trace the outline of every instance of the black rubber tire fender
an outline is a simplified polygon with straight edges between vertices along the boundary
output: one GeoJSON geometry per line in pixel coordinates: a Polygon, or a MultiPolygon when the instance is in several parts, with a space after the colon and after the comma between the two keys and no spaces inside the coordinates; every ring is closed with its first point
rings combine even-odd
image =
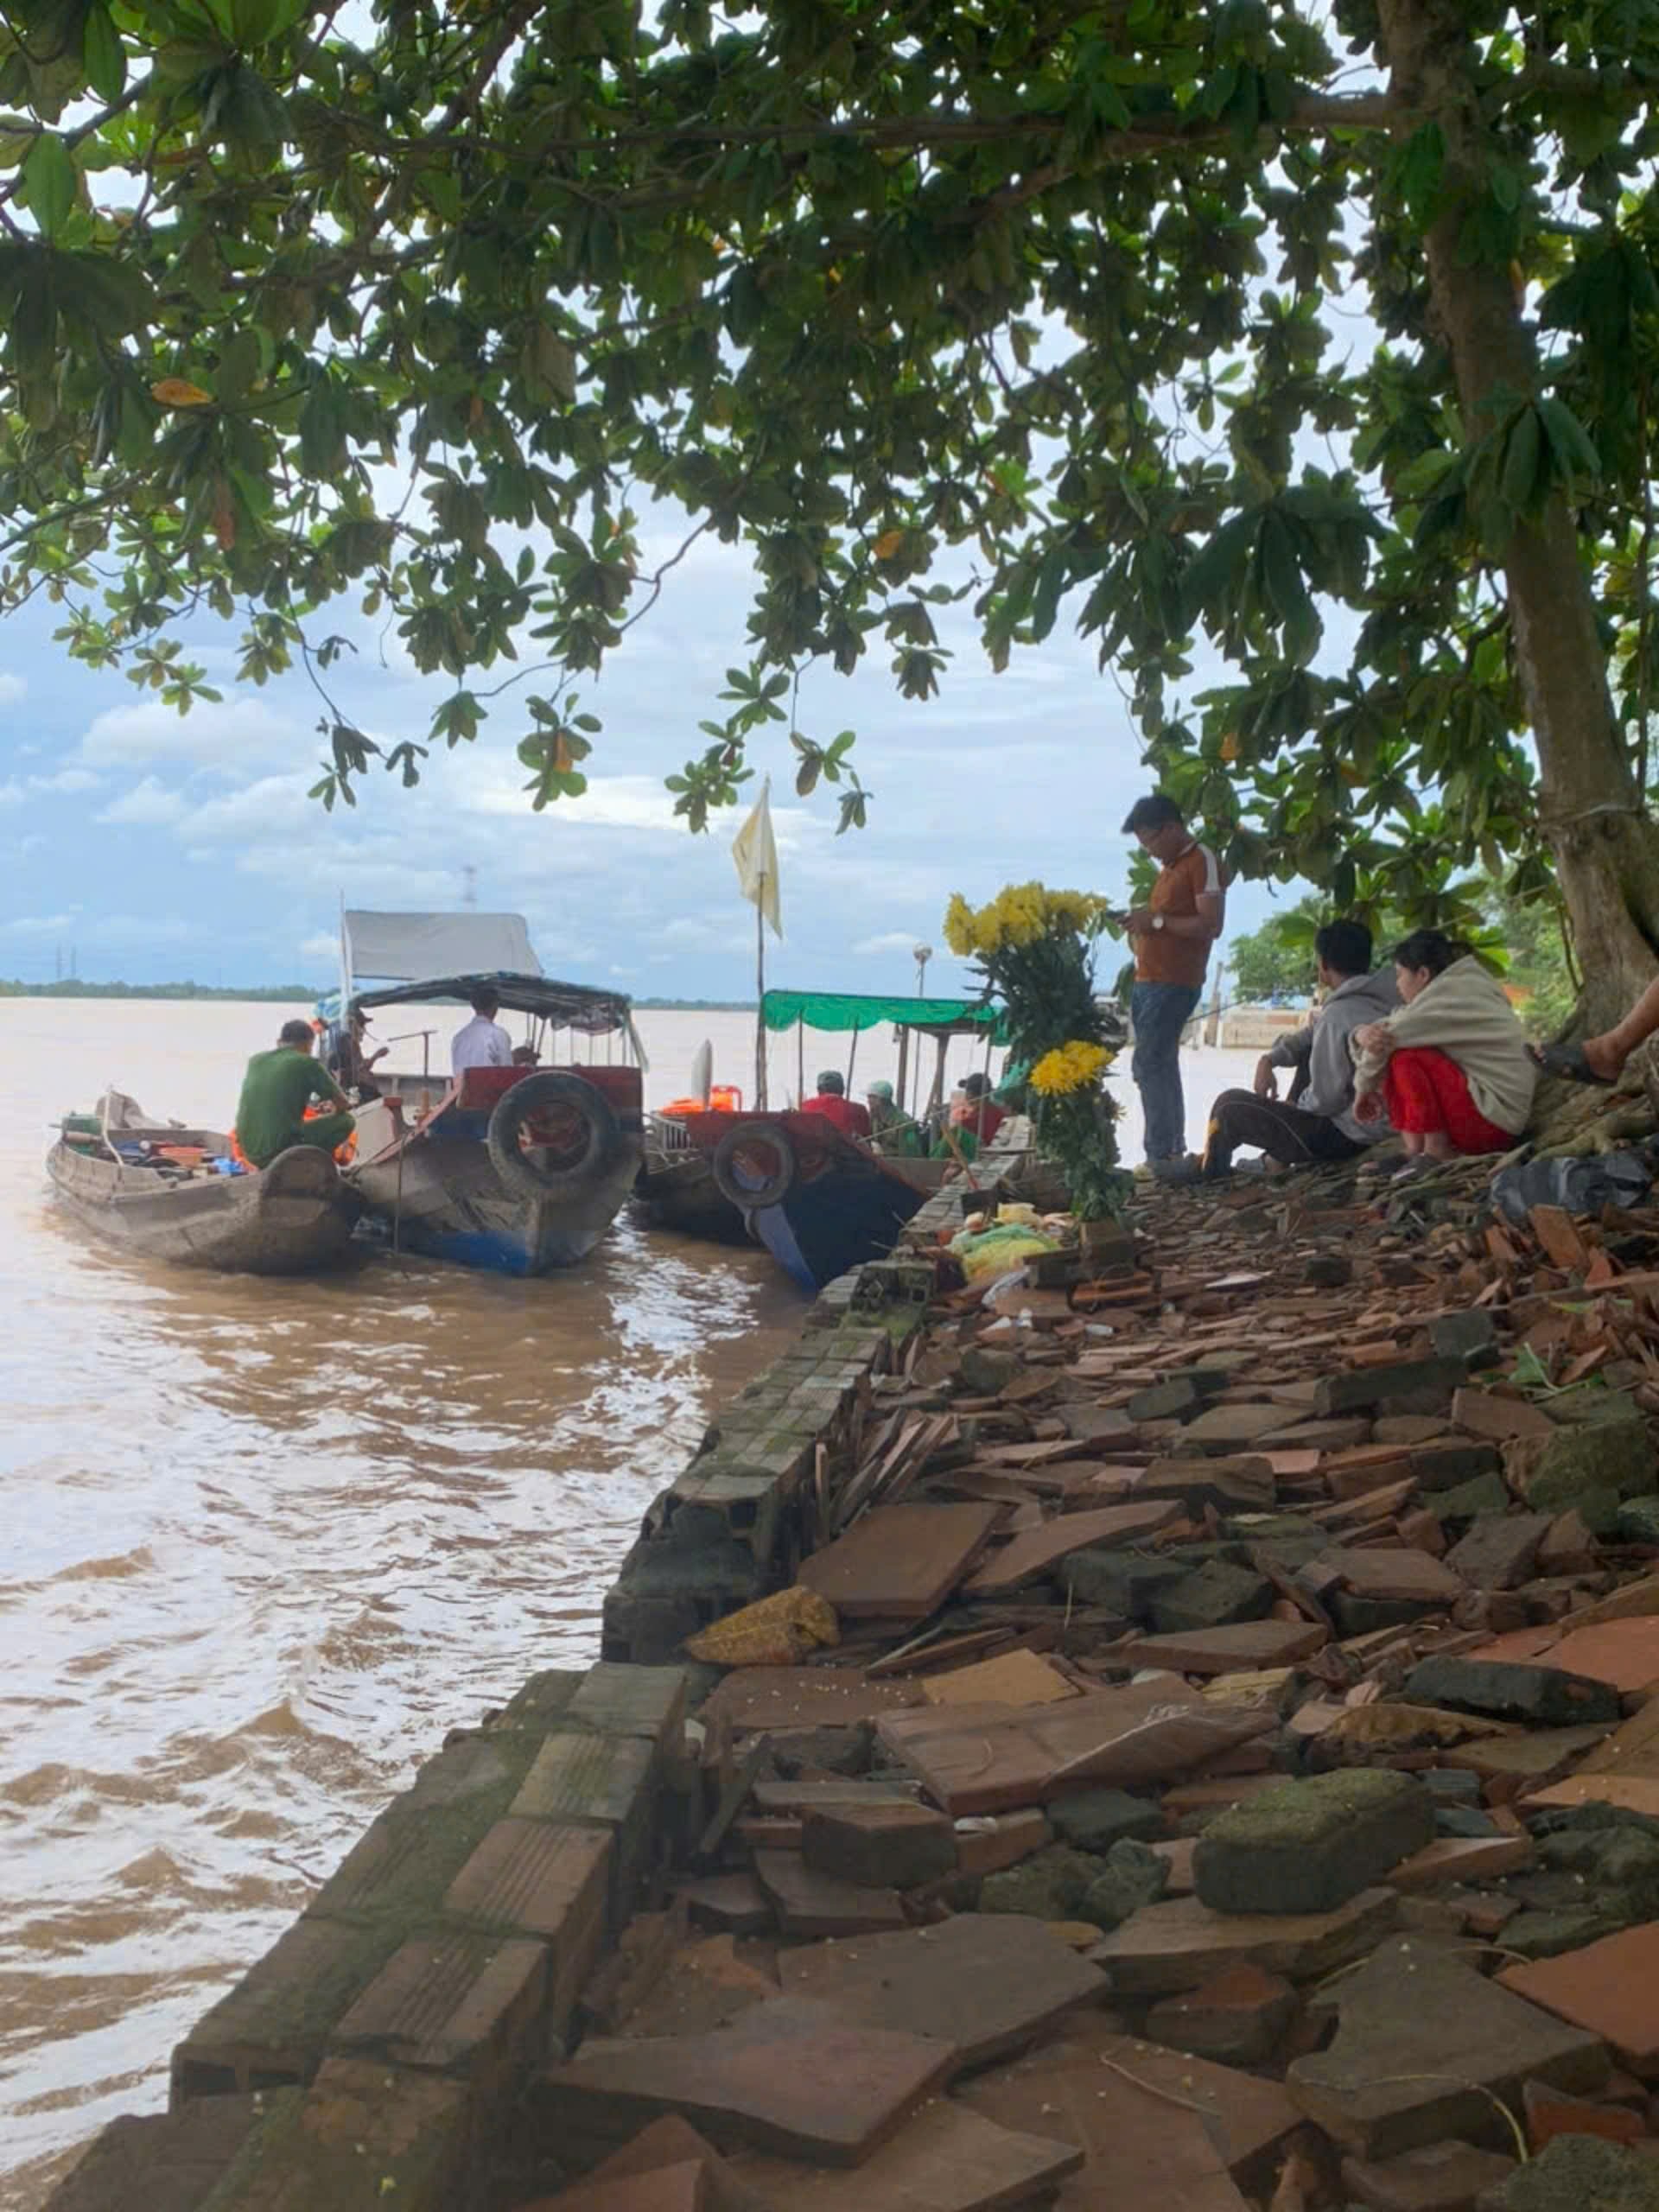
{"type": "Polygon", "coordinates": [[[721,1194],[746,1215],[780,1202],[796,1181],[797,1159],[786,1132],[768,1122],[741,1122],[721,1136],[712,1158],[712,1173],[721,1194]],[[738,1154],[764,1148],[776,1155],[777,1167],[762,1183],[755,1184],[736,1173],[738,1154]]]}
{"type": "Polygon", "coordinates": [[[562,1071],[544,1071],[530,1075],[505,1092],[491,1114],[486,1137],[486,1150],[504,1185],[531,1196],[572,1192],[595,1185],[613,1164],[622,1147],[622,1135],[615,1112],[602,1092],[579,1077],[562,1071]],[[522,1140],[526,1126],[550,1109],[575,1114],[582,1122],[584,1135],[579,1152],[556,1166],[539,1164],[524,1151],[522,1140]]]}

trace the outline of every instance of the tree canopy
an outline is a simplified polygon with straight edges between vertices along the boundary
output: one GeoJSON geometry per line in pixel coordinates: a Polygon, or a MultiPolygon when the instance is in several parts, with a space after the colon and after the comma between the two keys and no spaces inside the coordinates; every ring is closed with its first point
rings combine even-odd
{"type": "Polygon", "coordinates": [[[0,608],[44,590],[62,603],[68,649],[187,706],[207,691],[175,633],[203,606],[241,624],[245,680],[303,661],[323,695],[321,798],[350,798],[373,747],[327,703],[328,607],[346,594],[451,685],[427,736],[384,760],[402,778],[509,710],[537,804],[577,791],[601,727],[579,695],[704,531],[753,553],[748,648],[671,783],[692,827],[737,795],[749,739],[771,724],[793,739],[800,785],[836,784],[846,825],[867,807],[849,737],[798,727],[801,672],[884,655],[904,696],[929,700],[946,676],[941,610],[965,601],[995,665],[1075,623],[1127,693],[1164,783],[1205,819],[1238,871],[1317,880],[1340,906],[1379,871],[1404,912],[1476,855],[1530,898],[1560,885],[1609,993],[1650,973],[1659,932],[1659,846],[1644,812],[1652,658],[1652,390],[1659,358],[1659,15],[1648,0],[1580,0],[1516,10],[1479,0],[776,0],[728,17],[698,1],[440,6],[433,0],[9,0],[0,25],[0,608]],[[687,518],[679,550],[652,568],[641,540],[656,501],[687,518]]]}

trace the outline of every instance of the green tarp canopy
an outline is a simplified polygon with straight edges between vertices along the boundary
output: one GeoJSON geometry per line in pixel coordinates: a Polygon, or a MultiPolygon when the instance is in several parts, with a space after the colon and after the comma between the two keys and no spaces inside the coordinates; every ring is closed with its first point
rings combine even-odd
{"type": "Polygon", "coordinates": [[[956,1001],[923,997],[887,996],[769,990],[761,1001],[762,1019],[767,1030],[782,1033],[800,1025],[822,1032],[855,1032],[886,1024],[976,1034],[999,1045],[1007,1042],[1006,1009],[976,1001],[956,1001]]]}

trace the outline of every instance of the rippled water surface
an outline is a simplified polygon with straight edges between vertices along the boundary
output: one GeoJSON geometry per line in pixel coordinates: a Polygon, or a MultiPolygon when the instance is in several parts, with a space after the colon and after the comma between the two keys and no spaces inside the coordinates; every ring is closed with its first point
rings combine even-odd
{"type": "MultiPolygon", "coordinates": [[[[348,1276],[289,1285],[155,1268],[91,1244],[54,1209],[41,1168],[50,1122],[116,1080],[156,1114],[226,1119],[244,1057],[269,1041],[286,1007],[0,1001],[0,2190],[3,2212],[33,2212],[81,2142],[118,2111],[160,2107],[169,2045],[274,1936],[420,1758],[538,1668],[596,1656],[599,1601],[651,1498],[685,1461],[714,1406],[775,1356],[798,1325],[802,1303],[760,1253],[706,1247],[622,1224],[583,1269],[521,1285],[383,1255],[348,1276]]],[[[655,1097],[679,1089],[708,1016],[645,1016],[655,1097]]],[[[738,1061],[747,1031],[728,1017],[725,1065],[738,1061]]]]}

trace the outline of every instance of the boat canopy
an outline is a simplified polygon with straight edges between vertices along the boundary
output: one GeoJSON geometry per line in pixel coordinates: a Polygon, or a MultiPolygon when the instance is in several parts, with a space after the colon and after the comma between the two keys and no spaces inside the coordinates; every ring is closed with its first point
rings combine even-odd
{"type": "Polygon", "coordinates": [[[537,1017],[554,1027],[596,1035],[632,1029],[631,1002],[626,995],[510,970],[486,970],[422,980],[353,995],[352,1007],[365,1011],[397,1003],[468,1002],[478,989],[486,987],[494,991],[503,1008],[537,1017]]]}
{"type": "Polygon", "coordinates": [[[342,912],[342,970],[349,983],[359,977],[408,982],[434,976],[512,975],[521,978],[539,976],[543,972],[522,915],[503,912],[433,912],[346,910],[342,912]]]}
{"type": "Polygon", "coordinates": [[[782,1033],[800,1025],[822,1032],[856,1032],[888,1024],[929,1032],[939,1036],[971,1034],[1001,1046],[1009,1041],[1005,1008],[977,1001],[963,1001],[915,996],[891,996],[768,990],[761,1000],[762,1018],[767,1030],[782,1033]]]}

